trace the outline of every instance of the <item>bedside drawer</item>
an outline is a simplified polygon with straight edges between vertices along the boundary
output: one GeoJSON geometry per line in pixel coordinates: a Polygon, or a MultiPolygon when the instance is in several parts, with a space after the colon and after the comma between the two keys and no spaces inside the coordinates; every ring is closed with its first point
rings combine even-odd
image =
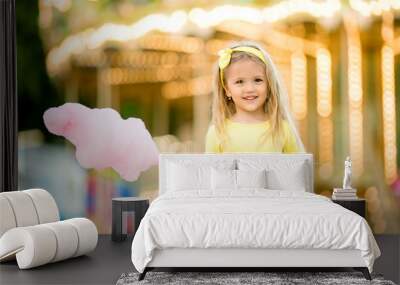
{"type": "Polygon", "coordinates": [[[332,199],[333,202],[342,206],[343,207],[356,213],[364,218],[365,218],[366,210],[366,203],[365,199],[345,200],[334,200],[332,199]]]}

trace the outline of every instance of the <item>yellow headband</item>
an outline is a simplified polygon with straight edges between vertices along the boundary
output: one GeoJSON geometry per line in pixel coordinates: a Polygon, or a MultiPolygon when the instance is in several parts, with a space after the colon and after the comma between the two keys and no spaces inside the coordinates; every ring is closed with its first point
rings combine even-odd
{"type": "Polygon", "coordinates": [[[266,64],[266,61],[263,54],[259,49],[247,46],[240,46],[232,49],[230,48],[226,48],[218,52],[219,58],[219,63],[218,61],[219,66],[221,83],[224,89],[225,89],[224,83],[223,80],[223,70],[229,65],[231,58],[232,53],[236,51],[240,51],[244,52],[249,53],[256,56],[260,59],[266,64]]]}

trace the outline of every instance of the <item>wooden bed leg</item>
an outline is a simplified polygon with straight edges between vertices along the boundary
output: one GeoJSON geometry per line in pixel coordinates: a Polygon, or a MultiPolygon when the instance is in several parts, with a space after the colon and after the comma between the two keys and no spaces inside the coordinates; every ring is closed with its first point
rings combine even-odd
{"type": "Polygon", "coordinates": [[[140,281],[144,279],[146,274],[148,270],[148,268],[146,267],[143,272],[139,274],[138,281],[140,281]]]}
{"type": "Polygon", "coordinates": [[[367,267],[357,267],[353,269],[356,269],[354,270],[360,271],[362,272],[366,280],[372,280],[371,276],[367,267]]]}

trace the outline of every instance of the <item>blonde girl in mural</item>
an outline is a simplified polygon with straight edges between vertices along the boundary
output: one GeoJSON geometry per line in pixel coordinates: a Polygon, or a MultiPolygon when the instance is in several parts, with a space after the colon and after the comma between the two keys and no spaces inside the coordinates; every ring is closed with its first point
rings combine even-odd
{"type": "Polygon", "coordinates": [[[304,152],[304,147],[289,110],[287,94],[275,66],[267,52],[258,43],[245,41],[233,44],[218,52],[219,58],[214,73],[214,89],[212,109],[212,123],[208,130],[206,137],[206,152],[220,153],[225,152],[278,152],[285,153],[304,152]]]}

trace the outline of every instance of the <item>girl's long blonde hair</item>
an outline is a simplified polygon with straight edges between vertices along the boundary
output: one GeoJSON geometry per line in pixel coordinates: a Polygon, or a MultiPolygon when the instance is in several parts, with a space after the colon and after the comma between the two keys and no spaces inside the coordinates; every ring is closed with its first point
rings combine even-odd
{"type": "MultiPolygon", "coordinates": [[[[229,45],[230,49],[240,46],[248,46],[256,48],[264,54],[266,64],[256,56],[249,53],[239,51],[232,53],[230,64],[243,59],[251,59],[265,66],[267,89],[267,98],[264,107],[265,112],[267,115],[270,126],[263,137],[264,140],[270,135],[274,144],[283,136],[282,128],[283,120],[287,121],[291,130],[295,136],[299,151],[304,153],[304,146],[299,135],[293,119],[290,112],[288,102],[288,96],[278,72],[270,56],[260,45],[255,42],[249,41],[241,41],[235,42],[229,45]]],[[[225,90],[221,82],[218,62],[214,65],[213,76],[213,92],[212,115],[212,123],[215,127],[216,133],[222,147],[226,144],[229,139],[226,130],[226,119],[231,117],[235,112],[235,106],[232,100],[228,100],[225,90]]]]}

